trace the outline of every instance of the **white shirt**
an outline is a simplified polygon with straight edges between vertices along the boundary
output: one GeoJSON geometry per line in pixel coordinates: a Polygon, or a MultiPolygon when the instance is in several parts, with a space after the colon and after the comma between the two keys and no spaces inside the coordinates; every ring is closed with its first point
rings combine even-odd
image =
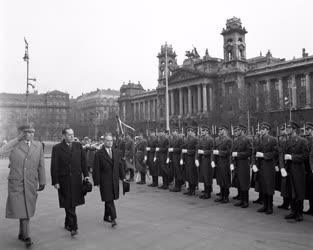
{"type": "Polygon", "coordinates": [[[110,157],[111,159],[112,157],[112,149],[110,148],[106,148],[106,150],[108,154],[110,157]]]}

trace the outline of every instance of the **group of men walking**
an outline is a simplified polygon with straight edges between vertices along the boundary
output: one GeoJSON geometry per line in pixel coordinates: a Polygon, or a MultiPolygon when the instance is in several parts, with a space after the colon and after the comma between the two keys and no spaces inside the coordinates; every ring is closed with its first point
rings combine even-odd
{"type": "Polygon", "coordinates": [[[310,209],[304,213],[313,215],[313,123],[305,123],[305,134],[299,135],[300,127],[294,122],[290,121],[277,129],[276,136],[271,136],[272,126],[266,122],[259,124],[254,135],[248,135],[246,126],[240,124],[230,128],[226,125],[222,125],[215,129],[210,129],[206,126],[201,126],[197,128],[191,127],[186,128],[186,136],[177,129],[172,129],[170,134],[165,130],[157,132],[151,130],[146,139],[141,134],[134,140],[128,135],[118,146],[125,162],[126,171],[130,171],[130,182],[134,179],[133,167],[140,174],[136,184],[146,184],[146,175],[152,176],[152,183],[148,186],[169,189],[173,192],[180,192],[186,182],[188,187],[184,194],[190,196],[194,195],[199,183],[204,183],[204,190],[200,196],[201,200],[211,198],[213,179],[215,179],[221,190],[214,202],[229,203],[229,191],[232,186],[238,189],[238,195],[234,198],[239,200],[233,205],[246,209],[249,205],[249,190],[252,186],[259,194],[259,199],[253,202],[264,205],[257,212],[268,214],[273,214],[273,197],[275,190],[280,191],[284,201],[280,208],[287,209],[291,208],[291,213],[285,216],[286,219],[303,220],[303,205],[304,199],[309,199],[310,209]],[[162,185],[159,186],[159,176],[162,180],[162,185]],[[170,189],[170,183],[175,184],[170,189]]]}

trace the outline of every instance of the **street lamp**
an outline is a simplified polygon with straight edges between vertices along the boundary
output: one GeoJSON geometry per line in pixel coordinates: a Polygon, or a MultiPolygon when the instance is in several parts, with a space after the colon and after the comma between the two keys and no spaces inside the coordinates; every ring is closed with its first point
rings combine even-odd
{"type": "Polygon", "coordinates": [[[28,43],[25,37],[24,36],[25,46],[25,53],[23,59],[26,63],[27,65],[27,69],[26,86],[26,118],[27,124],[29,121],[29,86],[30,86],[34,89],[35,87],[30,81],[36,82],[36,78],[29,78],[29,58],[28,47],[28,43]]]}
{"type": "Polygon", "coordinates": [[[166,131],[167,129],[169,132],[170,127],[169,129],[169,102],[168,85],[168,57],[167,50],[168,46],[167,48],[167,43],[165,43],[165,77],[166,93],[166,131]]]}

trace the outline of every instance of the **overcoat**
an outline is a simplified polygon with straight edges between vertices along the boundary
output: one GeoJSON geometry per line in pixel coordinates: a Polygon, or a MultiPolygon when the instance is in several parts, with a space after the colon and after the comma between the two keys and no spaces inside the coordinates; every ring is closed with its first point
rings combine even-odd
{"type": "Polygon", "coordinates": [[[124,153],[125,161],[125,170],[133,169],[134,171],[135,167],[134,156],[135,147],[133,139],[126,139],[125,146],[125,155],[124,153]]]}
{"type": "Polygon", "coordinates": [[[10,166],[9,164],[10,170],[8,178],[8,196],[6,206],[6,218],[11,218],[15,219],[22,218],[30,218],[34,216],[36,206],[38,185],[46,184],[44,156],[41,142],[36,141],[32,141],[29,147],[25,141],[18,141],[18,139],[14,139],[9,142],[0,149],[0,155],[9,154],[10,166]]]}
{"type": "Polygon", "coordinates": [[[167,163],[166,164],[168,150],[169,144],[169,139],[165,136],[160,136],[158,139],[157,148],[158,146],[159,150],[157,153],[156,151],[157,163],[159,166],[159,175],[162,176],[168,176],[169,174],[168,170],[167,163]]]}
{"type": "Polygon", "coordinates": [[[187,153],[184,153],[183,156],[184,161],[185,165],[185,169],[186,181],[188,181],[190,185],[191,184],[197,184],[198,182],[198,175],[197,168],[195,164],[196,147],[197,145],[198,140],[197,137],[193,136],[188,136],[185,141],[183,146],[182,149],[187,149],[187,153]]]}
{"type": "Polygon", "coordinates": [[[144,173],[146,172],[146,164],[144,161],[144,157],[146,154],[147,141],[145,139],[141,139],[143,140],[138,141],[135,146],[135,167],[139,172],[144,173]]]}
{"type": "Polygon", "coordinates": [[[180,136],[173,136],[170,141],[170,143],[169,148],[173,148],[173,152],[169,152],[170,164],[170,168],[174,177],[176,180],[177,181],[182,181],[184,180],[184,176],[182,166],[180,166],[181,152],[182,147],[184,143],[184,141],[182,137],[180,136]]]}
{"type": "Polygon", "coordinates": [[[77,142],[73,142],[71,148],[67,144],[64,140],[62,142],[57,144],[53,146],[52,150],[51,165],[51,175],[52,185],[59,184],[61,188],[58,190],[59,204],[60,208],[70,208],[75,207],[81,205],[85,203],[84,196],[82,190],[82,184],[83,176],[86,177],[88,176],[85,151],[83,149],[81,144],[77,142]]]}
{"type": "Polygon", "coordinates": [[[119,197],[119,179],[123,180],[125,178],[125,174],[124,169],[122,165],[120,156],[118,150],[112,148],[112,159],[108,154],[104,146],[102,149],[96,152],[95,156],[93,176],[94,185],[100,187],[101,201],[108,201],[117,200],[119,197]]]}
{"type": "Polygon", "coordinates": [[[237,157],[233,157],[232,156],[231,161],[234,165],[235,169],[234,171],[238,181],[238,188],[242,191],[248,191],[250,187],[250,159],[252,152],[252,145],[250,139],[246,136],[240,136],[235,138],[233,145],[232,152],[237,152],[237,157]]]}
{"type": "Polygon", "coordinates": [[[155,150],[157,143],[157,137],[155,136],[150,136],[147,141],[146,156],[147,154],[147,165],[149,169],[150,175],[153,176],[158,176],[158,166],[154,161],[155,154],[155,150]]]}
{"type": "Polygon", "coordinates": [[[286,143],[286,147],[285,154],[292,154],[292,160],[286,161],[286,169],[288,173],[290,180],[290,185],[288,185],[288,194],[289,198],[299,200],[304,200],[305,196],[305,158],[308,157],[309,152],[308,151],[308,145],[307,140],[298,136],[290,136],[286,143]]]}
{"type": "Polygon", "coordinates": [[[309,154],[307,158],[305,167],[306,173],[306,181],[305,179],[306,186],[306,190],[305,199],[313,200],[313,172],[312,174],[313,168],[313,138],[312,136],[308,136],[310,137],[307,137],[308,143],[309,154]]]}

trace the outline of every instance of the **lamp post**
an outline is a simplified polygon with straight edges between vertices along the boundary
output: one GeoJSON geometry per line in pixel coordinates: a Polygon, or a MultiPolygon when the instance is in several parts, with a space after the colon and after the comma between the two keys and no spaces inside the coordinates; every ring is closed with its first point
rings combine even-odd
{"type": "Polygon", "coordinates": [[[167,43],[165,43],[165,79],[166,91],[165,96],[166,94],[166,129],[168,132],[170,128],[169,127],[169,103],[168,86],[168,59],[167,50],[168,46],[167,48],[167,43]]]}
{"type": "Polygon", "coordinates": [[[26,118],[27,124],[29,121],[29,86],[31,86],[34,90],[35,86],[29,82],[31,81],[36,82],[36,78],[29,78],[29,58],[28,47],[28,43],[26,39],[27,38],[24,38],[25,44],[25,53],[23,59],[25,61],[27,65],[26,82],[26,118]]]}

